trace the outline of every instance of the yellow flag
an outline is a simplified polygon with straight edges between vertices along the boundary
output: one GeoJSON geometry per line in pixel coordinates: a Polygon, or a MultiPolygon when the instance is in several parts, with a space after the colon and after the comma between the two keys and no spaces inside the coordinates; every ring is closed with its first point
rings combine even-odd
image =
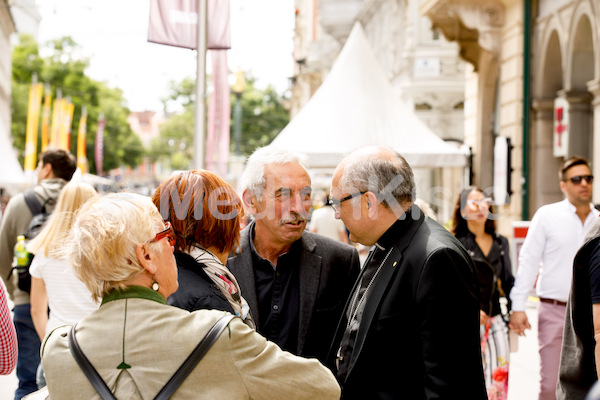
{"type": "Polygon", "coordinates": [[[85,105],[82,110],[78,131],[77,148],[77,165],[80,169],[82,173],[86,173],[88,171],[88,167],[86,153],[86,134],[87,112],[85,105]]]}
{"type": "Polygon", "coordinates": [[[60,127],[59,140],[58,147],[67,151],[70,151],[70,138],[71,132],[72,118],[74,110],[74,105],[68,100],[64,100],[63,106],[62,121],[60,127]]]}
{"type": "Polygon", "coordinates": [[[57,97],[54,101],[51,124],[50,129],[50,141],[49,146],[53,148],[58,148],[59,144],[59,136],[61,123],[62,119],[64,99],[60,98],[57,94],[57,97]]]}
{"type": "Polygon", "coordinates": [[[37,83],[33,83],[30,87],[29,96],[28,112],[27,116],[26,133],[25,154],[24,167],[25,171],[34,171],[36,167],[37,144],[40,111],[41,100],[43,88],[42,84],[37,83]]]}
{"type": "Polygon", "coordinates": [[[42,116],[41,139],[41,151],[43,152],[47,149],[49,142],[50,123],[51,107],[51,93],[50,86],[46,84],[45,91],[45,95],[42,116]]]}

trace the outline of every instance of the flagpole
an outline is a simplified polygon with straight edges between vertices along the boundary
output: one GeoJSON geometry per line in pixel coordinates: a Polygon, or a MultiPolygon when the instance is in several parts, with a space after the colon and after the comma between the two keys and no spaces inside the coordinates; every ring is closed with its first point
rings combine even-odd
{"type": "Polygon", "coordinates": [[[198,0],[198,21],[197,60],[197,68],[195,94],[195,112],[194,135],[194,169],[200,169],[204,168],[205,128],[205,115],[206,111],[204,102],[206,81],[206,54],[207,32],[206,28],[207,24],[207,4],[208,0],[198,0]]]}

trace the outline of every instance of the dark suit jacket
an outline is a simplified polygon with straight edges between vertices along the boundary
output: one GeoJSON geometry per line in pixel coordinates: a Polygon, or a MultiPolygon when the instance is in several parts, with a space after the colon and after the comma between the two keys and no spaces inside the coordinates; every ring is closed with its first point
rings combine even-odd
{"type": "MultiPolygon", "coordinates": [[[[434,399],[487,399],[483,375],[479,339],[479,306],[477,276],[471,259],[457,239],[437,223],[413,208],[407,228],[386,251],[390,253],[375,280],[367,298],[345,382],[341,382],[343,399],[405,399],[409,400],[434,399]]],[[[347,324],[344,317],[335,337],[341,336],[347,324]]],[[[338,348],[334,344],[330,354],[334,355],[338,348]]]]}
{"type": "MultiPolygon", "coordinates": [[[[345,303],[360,269],[358,253],[353,247],[317,234],[305,231],[300,239],[303,251],[300,262],[300,291],[298,344],[296,354],[306,357],[315,357],[324,363],[345,303]]],[[[250,243],[253,223],[242,230],[240,246],[241,253],[228,259],[227,266],[232,272],[240,285],[242,294],[249,304],[254,320],[259,321],[257,298],[250,243]]],[[[260,326],[256,329],[260,334],[260,326]]]]}

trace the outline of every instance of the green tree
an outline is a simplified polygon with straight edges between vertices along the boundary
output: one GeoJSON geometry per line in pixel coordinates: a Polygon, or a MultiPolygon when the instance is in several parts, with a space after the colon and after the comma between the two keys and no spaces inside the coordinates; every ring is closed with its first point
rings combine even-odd
{"type": "MultiPolygon", "coordinates": [[[[192,79],[187,78],[179,83],[171,82],[170,86],[169,95],[162,100],[166,111],[170,103],[180,104],[184,111],[170,117],[160,126],[160,134],[152,143],[149,152],[152,161],[161,161],[174,169],[186,169],[191,168],[193,157],[194,101],[194,83],[192,79]]],[[[241,150],[244,155],[249,155],[258,147],[269,144],[273,139],[286,125],[289,121],[289,114],[283,105],[283,99],[270,85],[265,89],[255,88],[255,79],[251,77],[245,77],[245,89],[241,97],[242,111],[242,131],[241,150]]],[[[234,130],[233,109],[236,99],[235,95],[232,91],[231,98],[232,110],[230,130],[231,134],[231,151],[234,152],[233,128],[234,130]]]]}
{"type": "Polygon", "coordinates": [[[185,108],[181,114],[170,116],[160,127],[160,131],[159,136],[155,138],[151,144],[150,157],[152,161],[161,161],[169,166],[172,170],[187,169],[191,169],[193,158],[193,140],[194,118],[194,107],[192,105],[185,108]]]}
{"type": "MultiPolygon", "coordinates": [[[[268,145],[283,129],[289,121],[289,112],[283,105],[284,98],[277,94],[273,87],[268,85],[266,89],[259,89],[255,87],[255,79],[248,76],[245,80],[245,89],[241,96],[242,113],[241,122],[241,135],[240,148],[243,155],[249,155],[258,147],[268,145]]],[[[234,123],[232,114],[231,127],[232,136],[231,145],[231,149],[233,152],[235,144],[233,138],[234,123]]],[[[234,92],[232,94],[232,110],[236,100],[234,92]]]]}
{"type": "MultiPolygon", "coordinates": [[[[95,81],[85,75],[85,71],[89,64],[88,60],[81,55],[81,48],[69,37],[47,42],[42,48],[44,56],[40,56],[40,48],[31,36],[21,35],[19,44],[13,49],[12,86],[12,118],[11,131],[13,138],[13,146],[19,150],[20,159],[22,163],[25,144],[25,136],[29,87],[33,76],[37,76],[38,82],[50,84],[53,100],[59,89],[63,98],[69,97],[75,106],[72,124],[70,151],[76,155],[78,128],[83,105],[87,108],[87,130],[86,143],[87,155],[91,172],[96,172],[94,156],[95,137],[97,130],[97,123],[100,113],[104,113],[106,121],[104,132],[104,148],[103,167],[105,171],[123,165],[134,167],[140,163],[144,148],[138,137],[134,134],[126,120],[129,113],[121,90],[107,87],[104,83],[95,81]]],[[[38,140],[38,152],[42,141],[38,140]]]]}

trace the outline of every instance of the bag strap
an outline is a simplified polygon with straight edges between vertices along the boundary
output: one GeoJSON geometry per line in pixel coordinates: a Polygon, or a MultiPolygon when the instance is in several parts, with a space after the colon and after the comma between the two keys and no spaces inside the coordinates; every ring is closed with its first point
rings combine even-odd
{"type": "MultiPolygon", "coordinates": [[[[164,386],[156,396],[154,400],[167,400],[172,395],[185,380],[216,341],[225,328],[236,315],[231,314],[226,314],[217,321],[201,341],[164,386]]],[[[68,340],[70,351],[87,378],[103,400],[116,400],[116,398],[80,348],[75,336],[76,325],[74,325],[68,335],[68,340]]]]}
{"type": "Polygon", "coordinates": [[[41,204],[37,198],[33,189],[28,189],[28,190],[24,192],[24,195],[25,201],[31,212],[34,216],[40,213],[44,210],[44,206],[41,204]]]}
{"type": "Polygon", "coordinates": [[[182,364],[157,395],[154,400],[165,400],[169,398],[185,380],[216,341],[225,328],[236,315],[230,314],[226,314],[217,321],[194,350],[182,364]]]}
{"type": "Polygon", "coordinates": [[[77,341],[75,333],[76,325],[74,325],[68,335],[68,342],[71,353],[84,374],[103,400],[117,400],[116,398],[81,349],[77,341]]]}

